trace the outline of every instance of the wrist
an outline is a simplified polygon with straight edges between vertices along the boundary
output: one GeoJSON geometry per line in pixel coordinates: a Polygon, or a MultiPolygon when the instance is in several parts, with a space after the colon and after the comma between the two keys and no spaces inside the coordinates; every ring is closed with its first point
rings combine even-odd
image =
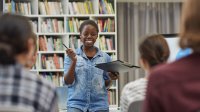
{"type": "Polygon", "coordinates": [[[105,80],[106,88],[107,89],[109,89],[110,88],[112,84],[112,80],[108,79],[110,80],[105,80]]]}
{"type": "Polygon", "coordinates": [[[76,63],[77,61],[77,57],[74,57],[71,59],[73,63],[76,63]]]}
{"type": "Polygon", "coordinates": [[[76,64],[77,60],[72,60],[72,64],[76,64]]]}

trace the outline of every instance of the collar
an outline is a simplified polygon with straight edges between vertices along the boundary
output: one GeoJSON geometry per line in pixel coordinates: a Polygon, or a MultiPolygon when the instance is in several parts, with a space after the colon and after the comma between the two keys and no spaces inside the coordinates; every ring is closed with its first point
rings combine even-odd
{"type": "MultiPolygon", "coordinates": [[[[83,45],[77,49],[76,52],[77,55],[81,55],[83,57],[87,59],[87,57],[84,52],[83,49],[83,45]]],[[[95,46],[94,46],[97,50],[97,52],[93,58],[97,57],[98,56],[102,57],[103,56],[103,52],[98,48],[95,46]]]]}

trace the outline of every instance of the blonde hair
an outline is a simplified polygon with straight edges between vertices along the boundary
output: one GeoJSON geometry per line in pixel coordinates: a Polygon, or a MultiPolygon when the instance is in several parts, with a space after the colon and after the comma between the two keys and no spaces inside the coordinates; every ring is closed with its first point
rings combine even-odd
{"type": "Polygon", "coordinates": [[[181,22],[181,25],[180,30],[181,28],[180,35],[180,47],[183,48],[189,48],[193,49],[194,52],[200,52],[200,12],[199,14],[200,6],[200,0],[185,0],[185,2],[183,6],[181,22]]]}

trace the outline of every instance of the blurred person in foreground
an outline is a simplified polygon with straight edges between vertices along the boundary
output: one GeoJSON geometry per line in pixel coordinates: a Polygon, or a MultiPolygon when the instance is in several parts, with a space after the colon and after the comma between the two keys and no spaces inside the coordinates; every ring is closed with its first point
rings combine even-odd
{"type": "Polygon", "coordinates": [[[169,64],[161,66],[153,70],[150,75],[147,91],[147,95],[144,106],[144,112],[200,112],[200,68],[199,70],[200,64],[200,12],[199,14],[200,6],[200,0],[186,0],[183,7],[181,25],[180,30],[181,28],[180,35],[180,47],[184,49],[185,48],[191,48],[193,52],[189,55],[169,64]]]}
{"type": "Polygon", "coordinates": [[[15,110],[21,112],[22,110],[26,112],[58,112],[57,100],[57,96],[56,91],[54,86],[47,81],[39,77],[35,74],[30,73],[27,69],[24,68],[25,65],[31,58],[35,48],[34,39],[32,39],[33,33],[31,26],[28,19],[23,16],[11,14],[4,14],[0,16],[0,91],[0,110],[8,108],[15,108],[20,110],[15,110]]]}

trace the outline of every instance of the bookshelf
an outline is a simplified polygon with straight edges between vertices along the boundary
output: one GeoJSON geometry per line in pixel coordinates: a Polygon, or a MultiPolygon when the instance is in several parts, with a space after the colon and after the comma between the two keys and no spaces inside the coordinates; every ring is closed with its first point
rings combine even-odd
{"type": "MultiPolygon", "coordinates": [[[[69,47],[75,49],[81,45],[78,29],[83,20],[91,19],[98,23],[99,28],[100,32],[99,31],[97,42],[94,44],[98,47],[103,51],[107,53],[111,56],[113,60],[117,60],[117,35],[116,4],[116,0],[3,0],[3,12],[7,12],[21,14],[26,16],[29,18],[34,30],[37,35],[37,44],[38,56],[37,61],[32,71],[36,72],[48,80],[51,80],[57,87],[63,86],[63,80],[62,82],[64,68],[63,70],[64,57],[66,56],[64,48],[61,43],[65,43],[69,47]]],[[[114,81],[112,86],[108,92],[109,96],[110,108],[118,108],[118,81],[114,81]]]]}

